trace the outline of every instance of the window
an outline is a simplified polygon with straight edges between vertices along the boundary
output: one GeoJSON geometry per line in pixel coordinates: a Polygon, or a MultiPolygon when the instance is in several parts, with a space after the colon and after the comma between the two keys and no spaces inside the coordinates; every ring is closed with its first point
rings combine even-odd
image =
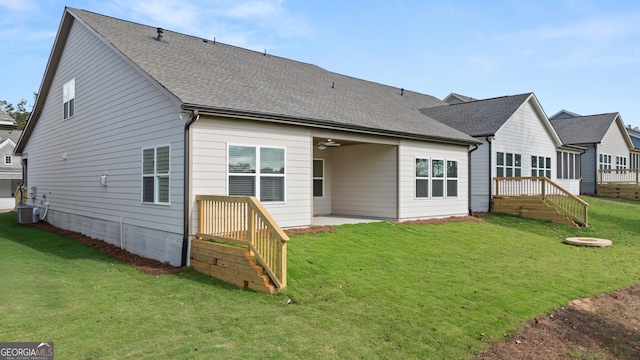
{"type": "Polygon", "coordinates": [[[611,155],[603,154],[599,154],[599,169],[611,169],[612,167],[612,157],[611,155]]]}
{"type": "Polygon", "coordinates": [[[580,179],[580,154],[561,151],[557,151],[557,179],[580,179]]]}
{"type": "Polygon", "coordinates": [[[521,154],[514,154],[510,153],[496,152],[496,163],[497,169],[496,173],[497,177],[521,177],[521,154]]]}
{"type": "Polygon", "coordinates": [[[531,160],[532,167],[531,174],[533,176],[537,176],[551,178],[551,157],[533,156],[532,155],[531,160]]]}
{"type": "Polygon", "coordinates": [[[324,197],[324,159],[313,159],[313,197],[324,197]]]}
{"type": "Polygon", "coordinates": [[[170,164],[170,150],[169,146],[161,146],[163,147],[145,148],[142,152],[143,161],[142,182],[142,202],[156,204],[169,204],[170,164]]]}
{"type": "Polygon", "coordinates": [[[429,158],[416,158],[416,198],[429,198],[429,158]]]}
{"type": "Polygon", "coordinates": [[[444,173],[445,175],[444,166],[444,160],[432,160],[432,185],[431,183],[432,189],[432,197],[444,197],[444,173]]]}
{"type": "Polygon", "coordinates": [[[416,158],[416,170],[415,174],[416,182],[416,187],[415,198],[429,198],[458,197],[458,161],[452,160],[444,160],[424,158],[416,158]]]}
{"type": "Polygon", "coordinates": [[[625,157],[616,156],[616,169],[626,169],[627,167],[627,158],[625,157]]]}
{"type": "Polygon", "coordinates": [[[447,179],[447,197],[458,197],[458,161],[447,160],[447,171],[446,175],[447,179]]]}
{"type": "Polygon", "coordinates": [[[5,155],[4,158],[4,164],[7,165],[12,165],[13,161],[13,159],[11,155],[5,155]]]}
{"type": "Polygon", "coordinates": [[[228,195],[257,196],[261,202],[285,201],[285,150],[281,148],[274,148],[230,145],[228,152],[228,170],[229,174],[228,191],[228,195]]]}
{"type": "Polygon", "coordinates": [[[74,116],[75,112],[75,78],[70,80],[63,85],[63,119],[67,119],[74,116]]]}

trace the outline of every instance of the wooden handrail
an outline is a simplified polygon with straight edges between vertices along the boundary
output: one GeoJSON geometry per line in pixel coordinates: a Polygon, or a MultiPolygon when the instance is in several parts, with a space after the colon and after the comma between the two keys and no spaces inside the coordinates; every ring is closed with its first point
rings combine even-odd
{"type": "Polygon", "coordinates": [[[289,238],[258,200],[252,196],[230,196],[208,195],[196,195],[198,206],[198,230],[196,236],[215,241],[229,242],[248,247],[258,262],[264,269],[279,289],[286,287],[286,244],[289,238]]]}
{"type": "Polygon", "coordinates": [[[614,183],[627,184],[632,184],[639,185],[640,175],[640,169],[598,169],[598,184],[614,183]]]}
{"type": "Polygon", "coordinates": [[[588,226],[588,203],[576,196],[572,194],[551,180],[543,176],[535,177],[495,177],[495,196],[508,197],[530,197],[539,198],[551,205],[573,220],[585,226],[588,226]]]}

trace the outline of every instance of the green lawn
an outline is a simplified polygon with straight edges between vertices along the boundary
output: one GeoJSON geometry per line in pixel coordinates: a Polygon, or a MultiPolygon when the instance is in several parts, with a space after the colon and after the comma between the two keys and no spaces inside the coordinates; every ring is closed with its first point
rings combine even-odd
{"type": "Polygon", "coordinates": [[[340,226],[335,233],[292,235],[288,247],[288,288],[274,296],[236,288],[186,269],[181,274],[152,276],[120,264],[83,245],[39,230],[16,225],[14,213],[0,214],[0,341],[54,341],[57,359],[149,358],[300,359],[344,358],[471,359],[479,351],[512,332],[523,322],[566,304],[570,300],[599,294],[640,282],[640,202],[584,198],[590,205],[590,229],[578,229],[502,215],[487,215],[485,223],[449,223],[438,225],[403,225],[379,223],[340,226]],[[588,248],[562,244],[563,238],[571,236],[605,237],[614,241],[610,248],[588,248]]]}

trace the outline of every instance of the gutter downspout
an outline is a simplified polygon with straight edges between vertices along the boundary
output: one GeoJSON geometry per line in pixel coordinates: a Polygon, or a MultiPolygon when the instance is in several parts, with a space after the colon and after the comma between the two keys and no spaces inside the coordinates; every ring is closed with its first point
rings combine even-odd
{"type": "Polygon", "coordinates": [[[488,212],[491,212],[492,208],[492,180],[491,176],[492,172],[492,136],[488,136],[487,135],[486,140],[489,146],[488,153],[489,178],[488,187],[489,192],[488,194],[489,198],[488,207],[488,212]]]}
{"type": "Polygon", "coordinates": [[[191,201],[190,200],[190,150],[190,146],[189,142],[190,138],[189,133],[190,126],[198,120],[199,118],[198,110],[193,110],[191,118],[185,125],[184,130],[184,160],[183,201],[183,234],[181,263],[181,267],[185,267],[187,263],[189,244],[189,224],[190,216],[189,209],[191,201]]]}
{"type": "Polygon", "coordinates": [[[472,176],[471,171],[472,167],[472,163],[471,159],[472,157],[471,153],[475,151],[480,147],[477,143],[473,148],[468,151],[468,207],[469,215],[473,215],[473,212],[471,207],[472,203],[472,176]]]}
{"type": "Polygon", "coordinates": [[[598,147],[599,143],[594,143],[594,170],[595,168],[594,175],[594,190],[595,194],[593,195],[598,195],[598,190],[599,186],[598,180],[599,160],[599,154],[598,147]]]}

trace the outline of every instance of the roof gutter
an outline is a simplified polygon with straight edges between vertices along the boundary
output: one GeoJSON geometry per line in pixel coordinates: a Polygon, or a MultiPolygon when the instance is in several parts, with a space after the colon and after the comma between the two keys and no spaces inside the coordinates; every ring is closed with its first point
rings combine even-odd
{"type": "Polygon", "coordinates": [[[192,111],[191,119],[185,123],[184,130],[184,162],[183,166],[184,170],[183,191],[183,235],[181,261],[181,267],[187,266],[189,243],[190,207],[191,203],[190,198],[190,193],[191,189],[190,182],[190,131],[189,131],[192,124],[196,122],[199,118],[199,113],[197,109],[192,111]]]}
{"type": "Polygon", "coordinates": [[[418,140],[426,140],[435,142],[465,145],[474,145],[480,143],[475,140],[454,139],[434,136],[424,136],[397,131],[372,128],[362,126],[345,124],[332,121],[309,118],[296,117],[279,114],[272,114],[239,110],[235,109],[222,108],[190,104],[184,104],[183,109],[190,111],[198,110],[203,114],[241,118],[250,120],[267,121],[275,123],[281,123],[290,125],[309,126],[320,128],[335,130],[345,130],[373,135],[392,136],[418,140]]]}

